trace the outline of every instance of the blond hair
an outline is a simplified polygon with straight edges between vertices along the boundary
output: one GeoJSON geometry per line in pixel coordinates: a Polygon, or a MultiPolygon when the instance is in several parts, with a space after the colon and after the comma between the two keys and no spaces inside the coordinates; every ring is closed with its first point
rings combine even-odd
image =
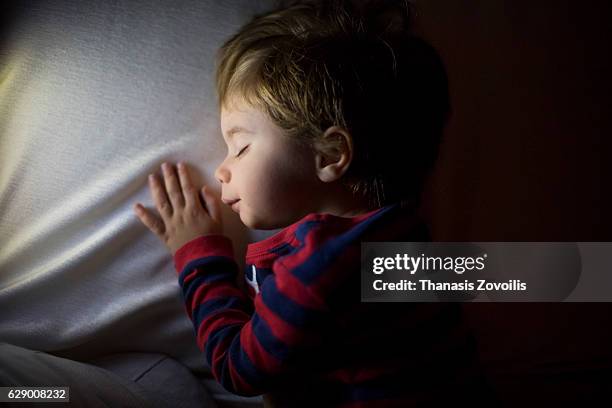
{"type": "Polygon", "coordinates": [[[330,147],[321,137],[330,126],[339,126],[351,133],[354,149],[353,161],[341,181],[356,194],[366,198],[373,209],[397,201],[417,202],[424,182],[434,163],[445,123],[450,112],[446,74],[442,63],[434,49],[411,32],[412,9],[407,1],[373,1],[358,3],[338,0],[324,1],[295,2],[254,18],[224,43],[217,54],[216,85],[219,108],[230,108],[231,99],[237,98],[262,111],[290,137],[296,138],[310,148],[325,149],[330,147]]]}

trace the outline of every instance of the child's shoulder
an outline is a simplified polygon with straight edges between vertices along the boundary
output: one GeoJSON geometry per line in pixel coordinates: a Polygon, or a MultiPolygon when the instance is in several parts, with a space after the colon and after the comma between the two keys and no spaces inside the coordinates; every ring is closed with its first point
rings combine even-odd
{"type": "Polygon", "coordinates": [[[269,260],[280,258],[296,259],[300,262],[313,256],[317,258],[331,258],[349,248],[360,248],[361,242],[372,241],[403,241],[408,237],[412,240],[427,240],[427,234],[414,234],[414,232],[426,229],[424,222],[411,210],[404,209],[400,204],[391,204],[363,214],[352,217],[343,217],[322,213],[311,213],[267,239],[250,244],[247,249],[247,261],[253,261],[265,258],[269,260]]]}
{"type": "Polygon", "coordinates": [[[413,208],[406,207],[399,203],[395,203],[352,217],[341,217],[330,214],[310,214],[294,225],[294,233],[298,240],[303,242],[305,238],[309,235],[331,239],[335,237],[344,241],[349,241],[353,238],[372,238],[373,241],[377,237],[386,238],[390,241],[402,238],[398,233],[412,231],[416,228],[424,227],[424,221],[413,208]]]}
{"type": "Polygon", "coordinates": [[[320,240],[326,238],[330,238],[347,233],[358,233],[370,227],[379,220],[388,218],[394,215],[397,209],[395,205],[389,205],[352,217],[343,217],[325,213],[311,213],[285,228],[271,237],[257,243],[257,246],[265,247],[269,247],[281,244],[303,244],[309,239],[316,237],[320,240]]]}

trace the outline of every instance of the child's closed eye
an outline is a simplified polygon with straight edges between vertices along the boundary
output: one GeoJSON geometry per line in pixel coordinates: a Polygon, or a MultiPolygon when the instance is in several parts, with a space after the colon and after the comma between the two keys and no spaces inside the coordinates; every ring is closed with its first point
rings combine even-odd
{"type": "Polygon", "coordinates": [[[251,145],[246,145],[245,147],[241,149],[237,155],[234,157],[238,157],[242,155],[242,153],[251,145]]]}

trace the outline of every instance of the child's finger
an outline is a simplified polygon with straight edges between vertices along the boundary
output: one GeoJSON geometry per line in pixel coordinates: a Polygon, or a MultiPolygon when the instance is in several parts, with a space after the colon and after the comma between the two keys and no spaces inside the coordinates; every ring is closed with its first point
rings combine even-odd
{"type": "Polygon", "coordinates": [[[178,165],[178,169],[179,179],[182,189],[185,201],[186,207],[194,207],[198,202],[199,203],[196,190],[193,186],[189,173],[185,164],[181,162],[178,165]]]}
{"type": "Polygon", "coordinates": [[[151,174],[149,177],[149,184],[152,197],[155,204],[162,218],[170,218],[172,215],[172,207],[169,201],[165,190],[155,175],[151,174]]]}
{"type": "Polygon", "coordinates": [[[207,186],[203,186],[201,190],[202,194],[206,204],[207,210],[212,219],[219,221],[221,220],[221,208],[218,201],[215,197],[211,190],[207,186]]]}
{"type": "Polygon", "coordinates": [[[133,206],[135,213],[142,223],[148,228],[155,234],[161,237],[165,234],[165,226],[162,220],[155,216],[141,205],[138,203],[133,206]]]}
{"type": "Polygon", "coordinates": [[[184,207],[185,201],[181,187],[177,178],[176,173],[174,167],[168,163],[164,162],[162,165],[162,170],[164,175],[164,179],[167,193],[173,208],[176,209],[184,207]]]}

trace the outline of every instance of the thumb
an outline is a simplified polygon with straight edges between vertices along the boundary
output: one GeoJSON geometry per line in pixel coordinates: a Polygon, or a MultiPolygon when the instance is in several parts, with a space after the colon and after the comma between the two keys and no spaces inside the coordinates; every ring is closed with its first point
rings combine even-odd
{"type": "Polygon", "coordinates": [[[201,190],[201,195],[206,205],[206,209],[211,217],[212,218],[217,221],[221,221],[221,208],[219,202],[214,195],[211,189],[207,186],[203,186],[201,190]]]}

